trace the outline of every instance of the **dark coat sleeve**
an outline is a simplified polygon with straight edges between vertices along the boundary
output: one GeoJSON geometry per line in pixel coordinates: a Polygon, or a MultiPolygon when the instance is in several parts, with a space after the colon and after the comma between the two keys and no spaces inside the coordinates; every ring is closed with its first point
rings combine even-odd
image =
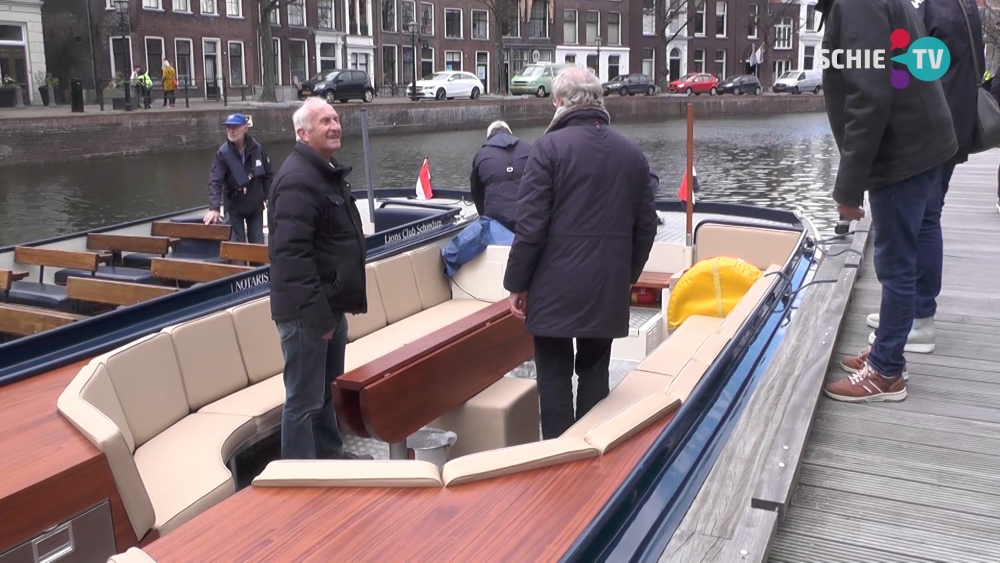
{"type": "Polygon", "coordinates": [[[542,142],[534,144],[519,185],[516,216],[515,237],[509,254],[504,283],[505,289],[512,293],[522,293],[528,290],[536,267],[546,243],[551,215],[553,196],[553,175],[552,160],[542,142]]]}
{"type": "Polygon", "coordinates": [[[274,177],[274,173],[270,159],[262,145],[261,147],[261,154],[263,158],[264,168],[265,172],[262,178],[263,196],[265,202],[269,201],[269,196],[274,177]]]}
{"type": "Polygon", "coordinates": [[[324,334],[334,329],[336,325],[329,303],[321,287],[314,244],[314,234],[316,226],[322,215],[322,210],[304,183],[305,177],[286,176],[280,194],[275,198],[272,213],[275,223],[269,227],[272,248],[271,257],[271,283],[288,287],[287,298],[300,313],[303,324],[310,327],[322,329],[324,334]]]}
{"type": "Polygon", "coordinates": [[[478,166],[479,160],[478,155],[474,160],[470,177],[470,191],[478,214],[482,217],[484,213],[485,197],[485,187],[478,173],[478,166]]]}
{"type": "Polygon", "coordinates": [[[225,185],[225,178],[227,171],[221,152],[217,152],[213,164],[210,171],[208,197],[210,210],[218,212],[222,203],[223,189],[225,185]]]}
{"type": "MultiPolygon", "coordinates": [[[[658,219],[655,208],[655,188],[640,190],[632,236],[631,284],[636,284],[647,261],[657,232],[658,219]]],[[[643,163],[651,180],[657,177],[648,169],[648,163],[643,155],[643,163]]]]}
{"type": "Polygon", "coordinates": [[[833,48],[852,50],[869,50],[882,49],[886,54],[885,69],[841,69],[845,85],[844,132],[840,162],[832,198],[839,204],[859,207],[863,204],[865,191],[869,183],[868,178],[888,123],[894,91],[891,80],[892,63],[888,60],[891,49],[891,29],[887,8],[883,3],[871,0],[839,0],[843,5],[839,8],[845,15],[841,22],[839,35],[833,48]]]}

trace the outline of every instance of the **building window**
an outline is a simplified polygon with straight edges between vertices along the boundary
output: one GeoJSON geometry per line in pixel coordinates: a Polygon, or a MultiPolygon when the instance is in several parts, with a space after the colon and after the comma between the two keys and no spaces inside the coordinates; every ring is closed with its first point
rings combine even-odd
{"type": "Polygon", "coordinates": [[[161,5],[160,0],[143,0],[143,8],[151,10],[163,10],[161,5]]]}
{"type": "Polygon", "coordinates": [[[381,5],[382,3],[382,31],[395,32],[396,30],[396,4],[395,0],[382,0],[381,5]]]}
{"type": "Polygon", "coordinates": [[[409,24],[415,22],[415,0],[404,0],[401,4],[401,31],[409,33],[409,24]]]}
{"type": "Polygon", "coordinates": [[[695,72],[700,73],[705,73],[705,50],[701,49],[696,49],[694,52],[694,60],[695,72]]]}
{"type": "Polygon", "coordinates": [[[245,85],[244,48],[243,42],[228,42],[229,58],[230,86],[240,86],[245,85]]]}
{"type": "Polygon", "coordinates": [[[463,53],[459,51],[445,51],[445,71],[462,71],[462,65],[463,53]]]}
{"type": "Polygon", "coordinates": [[[775,32],[774,50],[790,50],[792,47],[792,28],[793,26],[791,18],[782,18],[774,28],[775,32]]]}
{"type": "Polygon", "coordinates": [[[697,5],[694,21],[694,32],[696,36],[705,36],[705,31],[706,15],[705,2],[703,1],[697,5]]]}
{"type": "Polygon", "coordinates": [[[145,40],[146,62],[146,68],[150,77],[154,82],[162,79],[162,62],[164,59],[164,40],[161,38],[153,38],[147,37],[145,40]]]}
{"type": "Polygon", "coordinates": [[[121,74],[126,81],[130,78],[133,67],[131,49],[131,37],[122,38],[117,37],[111,39],[112,43],[112,60],[113,66],[112,70],[113,74],[121,74]]]}
{"type": "Polygon", "coordinates": [[[567,64],[575,64],[576,62],[576,55],[574,54],[566,54],[564,58],[564,62],[567,64]]]}
{"type": "Polygon", "coordinates": [[[401,78],[404,83],[412,83],[414,76],[414,69],[413,48],[404,46],[401,50],[402,52],[402,73],[401,78]]]}
{"type": "Polygon", "coordinates": [[[577,10],[564,10],[564,32],[563,30],[565,44],[578,44],[578,29],[577,10]]]}
{"type": "Polygon", "coordinates": [[[777,60],[772,62],[772,68],[773,76],[775,79],[779,77],[790,69],[790,60],[777,60]]]}
{"type": "Polygon", "coordinates": [[[218,40],[212,39],[203,39],[203,72],[206,88],[210,85],[214,88],[219,88],[219,79],[222,78],[222,63],[220,49],[218,40]]]}
{"type": "Polygon", "coordinates": [[[722,81],[726,75],[726,50],[716,50],[715,55],[715,73],[717,80],[722,81]]]}
{"type": "Polygon", "coordinates": [[[656,32],[655,29],[656,25],[655,0],[643,0],[643,10],[642,23],[643,35],[650,36],[655,36],[656,32]]]}
{"type": "Polygon", "coordinates": [[[429,47],[423,47],[421,50],[421,77],[425,77],[434,74],[434,49],[429,47]]]}
{"type": "Polygon", "coordinates": [[[289,40],[289,51],[290,77],[293,84],[305,82],[308,78],[307,57],[307,42],[302,40],[289,40]]]}
{"type": "Polygon", "coordinates": [[[434,36],[434,7],[432,3],[425,3],[423,1],[420,5],[420,33],[423,35],[434,36]]]}
{"type": "Polygon", "coordinates": [[[608,45],[621,45],[621,14],[618,12],[609,12],[608,17],[608,45]]]}
{"type": "Polygon", "coordinates": [[[395,45],[382,45],[382,85],[394,85],[398,83],[398,78],[396,74],[397,66],[397,49],[395,45]]]}
{"type": "Polygon", "coordinates": [[[319,49],[319,59],[320,71],[329,71],[337,68],[337,44],[333,43],[321,43],[319,49]]]}
{"type": "Polygon", "coordinates": [[[548,2],[541,0],[535,0],[532,6],[529,23],[529,37],[544,38],[548,38],[548,2]]]}
{"type": "Polygon", "coordinates": [[[757,38],[759,7],[757,4],[750,4],[748,7],[748,25],[747,32],[748,38],[757,38]]]}
{"type": "Polygon", "coordinates": [[[370,36],[369,29],[370,29],[368,11],[368,0],[345,0],[347,5],[346,9],[348,14],[350,35],[370,36]]]}
{"type": "Polygon", "coordinates": [[[173,12],[178,13],[191,13],[190,0],[174,0],[172,6],[173,12]]]}
{"type": "Polygon", "coordinates": [[[194,85],[192,71],[193,65],[192,40],[188,39],[175,39],[176,64],[175,67],[177,75],[178,86],[182,86],[185,84],[194,85]]]}
{"type": "Polygon", "coordinates": [[[242,5],[242,0],[227,0],[227,17],[239,18],[243,18],[242,5]]]}
{"type": "Polygon", "coordinates": [[[485,10],[472,10],[472,38],[488,40],[489,38],[489,13],[485,10]]]}
{"type": "Polygon", "coordinates": [[[369,56],[365,53],[355,53],[350,53],[351,65],[351,69],[363,71],[367,74],[368,70],[369,56]]]}
{"type": "Polygon", "coordinates": [[[807,31],[816,31],[816,20],[815,16],[816,12],[816,4],[811,4],[806,6],[806,23],[805,21],[807,31]]]}
{"type": "Polygon", "coordinates": [[[300,0],[293,3],[288,3],[286,9],[289,26],[301,27],[305,27],[305,17],[303,3],[304,0],[300,0]]]}
{"type": "Polygon", "coordinates": [[[275,85],[282,85],[281,72],[281,57],[280,38],[272,38],[273,46],[272,48],[273,52],[273,59],[274,79],[275,85]]]}
{"type": "Polygon", "coordinates": [[[600,19],[599,12],[595,11],[586,11],[586,27],[585,31],[586,35],[586,41],[588,45],[593,45],[596,43],[596,39],[599,35],[599,21],[600,19]]]}
{"type": "Polygon", "coordinates": [[[318,28],[330,30],[334,29],[334,17],[333,0],[318,0],[318,28]]]}
{"type": "Polygon", "coordinates": [[[216,3],[216,0],[201,0],[200,5],[200,11],[202,15],[218,15],[216,3]]]}
{"type": "Polygon", "coordinates": [[[608,60],[608,75],[609,79],[619,76],[620,70],[620,55],[609,55],[608,60]]]}
{"type": "Polygon", "coordinates": [[[652,79],[654,78],[655,66],[655,50],[651,48],[643,48],[642,73],[652,79]]]}
{"type": "Polygon", "coordinates": [[[803,69],[805,70],[814,69],[814,58],[815,46],[805,46],[804,50],[804,54],[803,69]]]}
{"type": "Polygon", "coordinates": [[[477,51],[476,54],[476,75],[483,83],[486,89],[485,93],[489,92],[489,82],[488,78],[489,70],[489,53],[477,51]]]}
{"type": "Polygon", "coordinates": [[[716,4],[716,36],[725,37],[727,30],[727,3],[724,1],[718,1],[716,4]]]}
{"type": "Polygon", "coordinates": [[[517,10],[511,10],[507,21],[501,23],[502,37],[520,37],[520,20],[517,10]]]}
{"type": "Polygon", "coordinates": [[[269,23],[273,26],[280,26],[280,12],[279,8],[276,4],[269,13],[269,23]]]}
{"type": "Polygon", "coordinates": [[[451,39],[460,39],[463,37],[462,10],[459,9],[445,8],[445,22],[446,26],[445,31],[445,37],[451,39]]]}

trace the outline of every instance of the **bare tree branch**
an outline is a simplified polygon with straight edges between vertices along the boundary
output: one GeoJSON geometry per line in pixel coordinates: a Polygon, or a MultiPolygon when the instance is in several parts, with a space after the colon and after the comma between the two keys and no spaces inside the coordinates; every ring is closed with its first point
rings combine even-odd
{"type": "Polygon", "coordinates": [[[794,8],[798,9],[799,5],[797,0],[779,0],[767,2],[765,1],[765,5],[758,9],[757,27],[758,31],[758,36],[761,40],[764,52],[769,51],[774,45],[778,39],[775,28],[784,18],[792,18],[791,33],[791,37],[795,37],[795,19],[792,14],[787,13],[789,9],[794,8]]]}
{"type": "Polygon", "coordinates": [[[661,87],[665,90],[669,80],[679,78],[669,76],[669,55],[667,50],[671,42],[681,35],[695,19],[698,10],[704,8],[706,0],[693,0],[693,4],[694,10],[689,10],[689,4],[692,0],[645,0],[644,4],[643,13],[646,18],[652,16],[654,23],[654,30],[660,50],[665,55],[658,58],[662,61],[656,73],[661,79],[661,87]],[[673,23],[675,28],[671,28],[668,36],[668,29],[673,23]]]}
{"type": "Polygon", "coordinates": [[[492,36],[494,50],[492,57],[496,71],[492,73],[493,92],[499,93],[509,91],[509,86],[504,78],[504,46],[503,37],[513,30],[510,29],[511,24],[517,24],[520,18],[518,0],[475,0],[480,4],[484,6],[490,14],[491,26],[490,32],[492,36]]]}
{"type": "Polygon", "coordinates": [[[304,5],[304,0],[258,0],[260,19],[257,26],[260,33],[263,70],[262,83],[263,87],[260,102],[276,102],[275,81],[275,75],[276,71],[274,63],[273,37],[270,22],[270,14],[281,7],[297,3],[304,5]]]}

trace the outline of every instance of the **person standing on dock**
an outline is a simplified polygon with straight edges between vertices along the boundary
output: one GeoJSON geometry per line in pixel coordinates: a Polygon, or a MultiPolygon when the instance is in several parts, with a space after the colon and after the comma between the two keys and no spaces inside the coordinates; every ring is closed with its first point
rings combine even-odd
{"type": "Polygon", "coordinates": [[[345,177],[353,170],[334,159],[334,155],[341,147],[341,127],[336,110],[322,99],[313,97],[306,100],[292,116],[297,142],[275,177],[268,205],[271,313],[278,330],[285,363],[283,378],[286,393],[281,426],[281,454],[283,459],[361,459],[344,450],[332,397],[332,381],[344,373],[348,326],[345,313],[367,313],[366,278],[366,245],[359,212],[351,197],[351,188],[345,177]]]}
{"type": "Polygon", "coordinates": [[[613,339],[629,335],[630,287],[637,282],[651,251],[658,225],[649,166],[644,154],[633,141],[610,127],[610,117],[603,105],[602,83],[589,71],[575,67],[563,71],[552,81],[556,112],[544,135],[534,143],[519,187],[515,231],[504,280],[513,315],[526,321],[526,331],[533,335],[543,439],[557,438],[609,394],[609,366],[613,339]],[[572,386],[574,370],[579,378],[575,413],[572,386]]]}
{"type": "Polygon", "coordinates": [[[224,123],[228,140],[218,149],[210,172],[209,189],[209,209],[204,218],[204,224],[210,224],[220,221],[220,210],[224,195],[225,206],[235,241],[263,245],[264,208],[274,175],[269,157],[261,144],[251,137],[247,131],[252,124],[249,116],[237,113],[229,116],[224,123]]]}
{"type": "Polygon", "coordinates": [[[513,233],[518,188],[532,145],[514,136],[508,125],[503,121],[495,121],[487,128],[487,141],[474,157],[470,181],[471,192],[478,214],[495,220],[513,233]]]}
{"type": "Polygon", "coordinates": [[[908,0],[820,0],[816,9],[823,14],[820,26],[824,28],[823,46],[831,53],[845,50],[867,52],[882,50],[887,54],[885,68],[824,68],[823,75],[826,108],[832,131],[841,154],[833,195],[841,218],[857,221],[864,217],[863,201],[868,191],[874,234],[874,266],[882,288],[879,323],[873,345],[854,357],[844,358],[842,366],[851,375],[823,387],[826,396],[845,402],[902,401],[907,396],[904,348],[915,317],[921,224],[935,221],[934,210],[940,208],[940,189],[945,165],[960,148],[942,82],[912,79],[905,69],[894,68],[889,54],[900,43],[908,45],[927,34],[915,5],[908,0]]]}

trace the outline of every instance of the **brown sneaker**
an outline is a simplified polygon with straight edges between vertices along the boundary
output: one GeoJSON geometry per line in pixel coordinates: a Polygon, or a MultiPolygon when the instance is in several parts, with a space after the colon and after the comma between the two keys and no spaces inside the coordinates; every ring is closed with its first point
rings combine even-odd
{"type": "MultiPolygon", "coordinates": [[[[856,373],[866,365],[872,348],[869,346],[862,351],[858,356],[847,356],[842,359],[841,364],[842,369],[850,373],[856,373]]],[[[909,380],[908,368],[904,367],[902,375],[904,382],[909,380]]]]}
{"type": "Polygon", "coordinates": [[[856,403],[869,402],[896,402],[904,400],[907,394],[905,380],[901,377],[891,380],[884,377],[866,363],[860,370],[838,381],[832,382],[824,386],[824,393],[831,398],[840,401],[856,403]]]}

